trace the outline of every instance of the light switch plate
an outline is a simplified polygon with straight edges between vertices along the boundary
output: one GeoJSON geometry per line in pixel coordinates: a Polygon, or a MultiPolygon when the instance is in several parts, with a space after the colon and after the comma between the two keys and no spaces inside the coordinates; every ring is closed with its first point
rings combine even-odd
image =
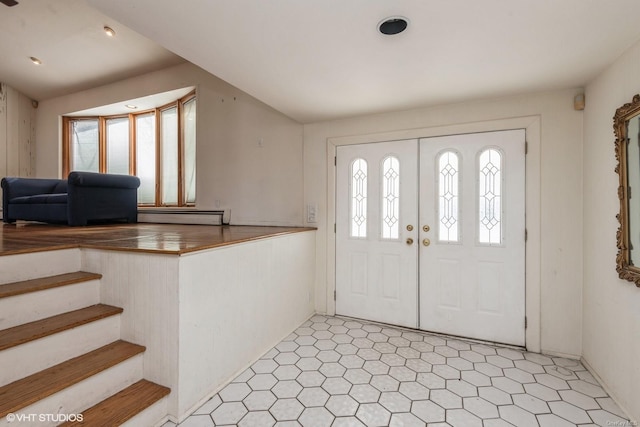
{"type": "Polygon", "coordinates": [[[317,221],[317,204],[308,204],[307,207],[307,222],[310,223],[316,223],[317,221]]]}

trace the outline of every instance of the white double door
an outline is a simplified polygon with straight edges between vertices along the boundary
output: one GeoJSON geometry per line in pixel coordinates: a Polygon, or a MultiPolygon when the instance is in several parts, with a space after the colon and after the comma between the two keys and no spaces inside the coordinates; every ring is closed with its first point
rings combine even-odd
{"type": "Polygon", "coordinates": [[[344,146],[337,148],[336,235],[336,314],[436,332],[521,346],[525,345],[525,130],[514,130],[344,146]]]}

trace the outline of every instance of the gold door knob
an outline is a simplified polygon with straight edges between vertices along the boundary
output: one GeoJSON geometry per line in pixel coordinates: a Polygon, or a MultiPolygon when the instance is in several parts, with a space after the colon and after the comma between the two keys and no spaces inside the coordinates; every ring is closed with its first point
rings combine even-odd
{"type": "Polygon", "coordinates": [[[411,225],[407,225],[406,227],[407,231],[412,231],[414,227],[411,225]]]}
{"type": "Polygon", "coordinates": [[[430,229],[429,225],[424,225],[423,227],[423,231],[426,232],[430,231],[430,229]]]}
{"type": "Polygon", "coordinates": [[[406,242],[407,244],[408,245],[412,245],[414,241],[412,238],[407,238],[406,242]]]}
{"type": "Polygon", "coordinates": [[[430,239],[424,239],[423,241],[423,245],[425,246],[429,246],[430,244],[430,239]]]}

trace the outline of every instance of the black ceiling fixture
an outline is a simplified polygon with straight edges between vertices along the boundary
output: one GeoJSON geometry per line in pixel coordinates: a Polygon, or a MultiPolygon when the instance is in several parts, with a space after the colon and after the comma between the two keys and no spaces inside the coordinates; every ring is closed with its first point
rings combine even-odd
{"type": "Polygon", "coordinates": [[[7,6],[10,7],[14,6],[18,4],[18,2],[14,0],[0,0],[0,3],[2,3],[7,6]]]}
{"type": "Polygon", "coordinates": [[[398,34],[404,31],[407,27],[408,23],[406,19],[401,17],[389,17],[379,23],[378,29],[382,34],[387,35],[393,35],[398,34]]]}

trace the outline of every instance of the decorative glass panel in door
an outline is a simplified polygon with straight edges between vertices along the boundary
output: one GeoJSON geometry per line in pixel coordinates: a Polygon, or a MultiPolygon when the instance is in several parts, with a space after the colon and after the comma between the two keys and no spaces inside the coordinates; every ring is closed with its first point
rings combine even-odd
{"type": "Polygon", "coordinates": [[[453,151],[444,151],[438,155],[437,167],[438,169],[438,225],[438,240],[441,242],[449,242],[454,243],[458,242],[460,238],[459,233],[460,218],[459,205],[459,157],[457,153],[453,151]]]}
{"type": "Polygon", "coordinates": [[[502,188],[502,155],[499,150],[492,148],[487,148],[480,153],[478,164],[478,193],[479,197],[478,204],[479,209],[478,216],[478,236],[480,244],[499,245],[502,243],[502,206],[501,202],[502,188]]]}
{"type": "Polygon", "coordinates": [[[382,221],[381,226],[383,239],[398,239],[399,235],[400,203],[400,164],[398,159],[392,155],[384,159],[382,166],[382,221]]]}
{"type": "Polygon", "coordinates": [[[350,198],[351,202],[350,223],[350,233],[351,237],[360,238],[366,238],[367,232],[367,163],[364,159],[358,158],[353,161],[351,165],[351,175],[350,198]]]}

